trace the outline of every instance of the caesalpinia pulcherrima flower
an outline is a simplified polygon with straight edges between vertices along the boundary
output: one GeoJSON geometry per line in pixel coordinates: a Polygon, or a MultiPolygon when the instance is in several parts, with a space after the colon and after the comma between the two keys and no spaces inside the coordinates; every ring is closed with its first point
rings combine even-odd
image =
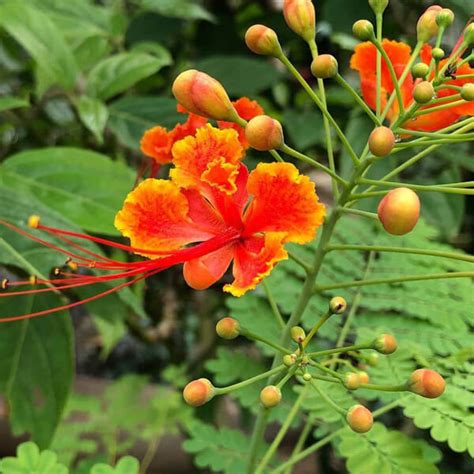
{"type": "MultiPolygon", "coordinates": [[[[370,42],[363,42],[356,47],[355,52],[351,59],[351,67],[359,72],[362,93],[365,101],[372,109],[376,111],[376,63],[377,51],[375,45],[370,42]]],[[[463,116],[474,115],[474,101],[421,115],[406,122],[403,126],[408,129],[423,131],[435,131],[451,125],[463,116]]],[[[411,49],[409,45],[399,42],[385,39],[382,43],[383,48],[392,62],[396,74],[399,79],[410,59],[411,49]]],[[[382,110],[386,106],[388,99],[394,90],[394,85],[387,65],[382,58],[382,83],[381,100],[382,110]]],[[[413,91],[416,86],[423,79],[415,79],[410,72],[400,87],[404,105],[406,109],[414,102],[413,91]]],[[[456,86],[460,87],[465,84],[474,82],[472,78],[458,79],[454,78],[446,82],[435,92],[438,98],[448,97],[459,93],[450,86],[456,86]]],[[[422,63],[430,65],[432,57],[432,49],[430,45],[424,45],[420,56],[422,63]]],[[[474,75],[474,70],[467,62],[456,68],[455,75],[474,75]]],[[[399,115],[399,105],[395,100],[386,117],[393,123],[399,115]]],[[[447,62],[447,58],[439,62],[440,69],[447,62]]],[[[428,109],[433,106],[427,105],[420,108],[420,110],[428,109]]]]}

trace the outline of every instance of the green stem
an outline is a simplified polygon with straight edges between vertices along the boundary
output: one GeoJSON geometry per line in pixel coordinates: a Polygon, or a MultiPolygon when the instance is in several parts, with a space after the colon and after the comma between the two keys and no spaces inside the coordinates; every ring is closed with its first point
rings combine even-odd
{"type": "Polygon", "coordinates": [[[315,361],[310,361],[310,365],[317,368],[318,369],[337,379],[342,380],[343,378],[339,373],[315,361]]]}
{"type": "Polygon", "coordinates": [[[375,213],[370,212],[357,209],[347,208],[348,207],[339,208],[341,212],[360,216],[369,218],[374,220],[379,221],[378,215],[375,213]]]}
{"type": "Polygon", "coordinates": [[[288,254],[289,258],[299,265],[307,272],[308,272],[311,270],[311,266],[301,258],[299,256],[292,252],[288,252],[288,254]]]}
{"type": "Polygon", "coordinates": [[[338,347],[331,349],[320,351],[310,353],[306,354],[310,357],[321,357],[334,354],[342,353],[359,350],[369,349],[373,348],[373,344],[371,340],[370,342],[367,342],[348,346],[342,347],[338,347]]]}
{"type": "Polygon", "coordinates": [[[432,112],[436,112],[446,110],[450,108],[465,104],[468,102],[463,99],[446,104],[423,109],[418,111],[413,114],[414,117],[416,117],[432,113],[432,112]]]}
{"type": "Polygon", "coordinates": [[[281,156],[278,152],[279,151],[273,150],[269,150],[270,153],[277,162],[284,162],[283,158],[281,156]]]}
{"type": "Polygon", "coordinates": [[[246,330],[245,328],[241,328],[240,330],[240,334],[248,339],[253,340],[255,340],[263,343],[275,349],[281,353],[284,354],[291,354],[292,352],[284,347],[278,344],[266,339],[265,337],[261,336],[246,330]]]}
{"type": "Polygon", "coordinates": [[[317,383],[312,380],[308,381],[311,385],[326,402],[329,405],[336,411],[343,416],[347,415],[346,414],[346,410],[341,407],[334,402],[325,392],[325,391],[320,388],[317,383]]]}
{"type": "Polygon", "coordinates": [[[362,383],[359,388],[363,388],[371,390],[389,392],[398,392],[407,391],[407,384],[388,385],[374,384],[362,383]]]}
{"type": "MultiPolygon", "coordinates": [[[[377,120],[381,115],[381,102],[382,80],[382,56],[380,52],[381,51],[377,51],[376,64],[376,108],[377,120]]],[[[376,37],[379,44],[382,44],[383,34],[383,12],[376,12],[376,37]]]]}
{"type": "MultiPolygon", "coordinates": [[[[376,187],[381,187],[396,188],[403,187],[411,189],[422,192],[436,192],[452,194],[465,194],[469,195],[474,194],[474,190],[470,189],[442,186],[438,185],[421,185],[409,183],[395,182],[377,180],[373,180],[362,178],[358,182],[365,184],[370,184],[376,187]]],[[[360,196],[370,195],[370,193],[363,192],[365,193],[351,195],[351,199],[355,196],[362,197],[360,196]]]]}
{"type": "Polygon", "coordinates": [[[332,315],[331,311],[327,311],[317,322],[313,327],[308,335],[307,335],[302,344],[303,348],[306,348],[311,340],[320,328],[332,315]]]}
{"type": "Polygon", "coordinates": [[[285,327],[285,323],[280,311],[268,285],[268,283],[264,280],[263,279],[262,285],[266,294],[269,303],[276,320],[281,329],[285,327]]]}
{"type": "MultiPolygon", "coordinates": [[[[309,435],[314,424],[314,417],[310,414],[307,419],[305,423],[304,427],[299,437],[291,455],[290,458],[291,459],[300,453],[309,435]]],[[[291,474],[292,466],[289,466],[285,473],[286,474],[291,474]]]]}

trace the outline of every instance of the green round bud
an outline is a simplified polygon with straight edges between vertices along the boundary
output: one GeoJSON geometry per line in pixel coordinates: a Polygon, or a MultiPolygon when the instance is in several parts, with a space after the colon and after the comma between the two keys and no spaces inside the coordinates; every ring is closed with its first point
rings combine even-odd
{"type": "Polygon", "coordinates": [[[356,373],[349,373],[345,375],[343,382],[344,386],[349,390],[355,390],[359,388],[361,383],[360,376],[356,373]]]}
{"type": "Polygon", "coordinates": [[[428,65],[424,63],[418,63],[413,66],[411,71],[414,78],[425,78],[429,72],[429,65],[428,65]]]}
{"type": "Polygon", "coordinates": [[[444,50],[441,48],[434,48],[432,51],[432,57],[437,61],[438,61],[444,58],[445,54],[444,50]]]}
{"type": "Polygon", "coordinates": [[[392,151],[395,145],[396,140],[395,136],[393,132],[390,128],[383,126],[379,126],[374,129],[371,133],[369,137],[368,143],[370,152],[375,156],[379,157],[383,157],[389,155],[392,151]]]}
{"type": "Polygon", "coordinates": [[[434,98],[435,94],[434,88],[430,81],[423,81],[416,85],[413,92],[413,96],[415,100],[418,104],[426,104],[430,102],[434,98]]]}
{"type": "Polygon", "coordinates": [[[331,55],[327,54],[317,56],[312,62],[311,67],[312,74],[317,78],[324,79],[332,78],[336,76],[338,72],[338,63],[335,57],[331,55]]]}
{"type": "Polygon", "coordinates": [[[286,367],[290,367],[293,366],[296,362],[296,357],[294,354],[288,355],[290,354],[286,354],[283,358],[283,363],[286,367]]]}
{"type": "Polygon", "coordinates": [[[421,42],[426,43],[432,38],[438,34],[439,28],[436,22],[436,18],[439,13],[442,9],[442,7],[438,5],[433,5],[426,10],[420,17],[417,24],[417,39],[421,42]]]}
{"type": "Polygon", "coordinates": [[[345,312],[347,308],[347,303],[345,299],[339,296],[336,296],[331,299],[329,303],[329,309],[332,314],[341,314],[345,312]]]}
{"type": "Polygon", "coordinates": [[[369,0],[369,4],[375,14],[380,14],[384,12],[388,5],[389,1],[390,0],[369,0]]]}
{"type": "Polygon", "coordinates": [[[298,343],[302,343],[306,337],[306,335],[304,329],[298,326],[291,327],[290,334],[293,341],[298,343]]]}
{"type": "Polygon", "coordinates": [[[474,83],[467,83],[462,86],[460,94],[462,98],[463,99],[467,101],[473,101],[474,99],[474,83]]]}
{"type": "Polygon", "coordinates": [[[383,334],[375,339],[373,343],[373,348],[378,352],[386,355],[391,354],[396,351],[398,345],[396,339],[392,335],[388,334],[383,334]]]}
{"type": "Polygon", "coordinates": [[[379,362],[380,358],[380,357],[377,353],[373,352],[367,356],[367,363],[371,366],[377,366],[379,362]]]}
{"type": "Polygon", "coordinates": [[[216,332],[222,339],[230,340],[234,339],[239,336],[240,331],[240,327],[238,321],[230,317],[227,317],[220,320],[216,325],[216,332]]]}
{"type": "Polygon", "coordinates": [[[279,388],[273,385],[265,386],[260,393],[260,398],[262,405],[266,408],[272,408],[276,406],[280,403],[282,396],[281,392],[279,388]]]}
{"type": "Polygon", "coordinates": [[[436,22],[439,27],[449,28],[448,27],[454,22],[454,18],[455,16],[453,11],[447,8],[443,8],[438,14],[436,17],[436,22]]]}
{"type": "Polygon", "coordinates": [[[310,381],[312,378],[311,374],[307,373],[304,373],[303,378],[306,381],[310,381]]]}
{"type": "Polygon", "coordinates": [[[371,40],[375,38],[374,31],[374,27],[370,21],[362,19],[357,21],[353,24],[352,31],[356,38],[362,41],[366,41],[371,40]]]}
{"type": "Polygon", "coordinates": [[[471,23],[465,28],[463,36],[463,41],[467,47],[468,46],[474,44],[474,23],[471,23]]]}

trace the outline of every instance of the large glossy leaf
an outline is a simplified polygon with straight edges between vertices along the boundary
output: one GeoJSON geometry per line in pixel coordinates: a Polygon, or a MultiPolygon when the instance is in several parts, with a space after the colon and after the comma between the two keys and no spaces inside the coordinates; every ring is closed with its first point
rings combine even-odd
{"type": "Polygon", "coordinates": [[[145,10],[155,12],[165,16],[187,19],[215,21],[215,17],[195,0],[137,0],[137,3],[145,10]]]}
{"type": "Polygon", "coordinates": [[[29,105],[29,101],[27,98],[23,98],[11,96],[2,96],[4,97],[0,97],[0,112],[12,109],[28,107],[29,105]]]}
{"type": "Polygon", "coordinates": [[[65,216],[71,221],[88,231],[113,235],[117,233],[113,225],[114,216],[121,207],[124,198],[133,185],[133,172],[120,163],[111,161],[108,157],[97,153],[73,148],[46,148],[39,150],[22,152],[7,159],[0,170],[0,181],[5,187],[13,188],[32,195],[41,202],[65,216]]]}
{"type": "Polygon", "coordinates": [[[105,59],[96,65],[91,71],[88,78],[87,87],[87,91],[89,95],[104,100],[106,100],[128,89],[139,81],[148,77],[155,73],[162,67],[170,63],[166,58],[158,58],[149,54],[137,52],[131,53],[120,53],[105,59]]]}
{"type": "Polygon", "coordinates": [[[47,15],[43,13],[33,5],[25,1],[19,0],[13,0],[0,4],[0,25],[24,47],[37,63],[43,74],[47,76],[49,84],[59,84],[70,91],[74,86],[77,74],[77,69],[72,51],[59,30],[47,15]]]}
{"type": "Polygon", "coordinates": [[[80,118],[82,122],[94,135],[101,144],[103,140],[103,133],[108,117],[108,110],[105,104],[99,100],[91,98],[83,95],[76,103],[76,107],[80,118]]]}

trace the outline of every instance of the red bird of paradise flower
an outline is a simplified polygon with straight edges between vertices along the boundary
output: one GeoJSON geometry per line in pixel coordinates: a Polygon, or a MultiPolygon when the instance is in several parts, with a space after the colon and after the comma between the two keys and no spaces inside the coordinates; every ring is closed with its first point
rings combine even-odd
{"type": "MultiPolygon", "coordinates": [[[[371,109],[376,110],[376,63],[377,51],[375,46],[370,42],[365,42],[358,44],[351,59],[351,68],[359,72],[362,94],[365,101],[371,109]]],[[[468,102],[450,108],[420,115],[404,124],[403,127],[408,129],[428,132],[440,130],[452,124],[464,115],[474,116],[474,102],[468,102]]],[[[393,65],[397,78],[401,76],[410,59],[411,51],[410,46],[404,43],[385,39],[382,43],[382,46],[393,65]]],[[[390,96],[394,90],[394,85],[386,62],[382,58],[382,72],[381,79],[382,85],[381,104],[384,109],[390,96]]],[[[410,72],[400,87],[404,105],[406,109],[414,102],[413,95],[413,89],[421,79],[415,81],[410,72]]],[[[465,83],[474,82],[473,77],[465,79],[453,79],[446,82],[437,90],[437,98],[448,97],[457,93],[451,86],[461,86],[465,83]]],[[[399,105],[395,100],[386,117],[393,123],[399,116],[399,105]]],[[[467,62],[457,67],[456,75],[473,75],[474,71],[467,62]]],[[[421,53],[421,61],[429,65],[431,62],[431,46],[425,45],[421,53]]],[[[428,105],[420,108],[420,110],[428,110],[433,106],[428,105]]],[[[440,61],[440,69],[446,63],[447,59],[440,61]]],[[[457,64],[462,60],[458,59],[457,64]]],[[[456,62],[452,64],[456,66],[456,62]]]]}
{"type": "Polygon", "coordinates": [[[172,149],[174,167],[170,173],[170,179],[146,179],[130,192],[115,219],[115,225],[122,234],[130,239],[130,246],[91,236],[44,226],[35,215],[29,219],[29,226],[54,235],[65,243],[67,248],[58,247],[6,222],[1,224],[68,256],[69,267],[78,269],[78,273],[55,272],[61,274],[61,278],[46,280],[33,277],[26,281],[10,282],[15,287],[34,284],[44,287],[1,294],[6,297],[61,290],[99,283],[115,283],[110,289],[86,299],[54,308],[18,316],[4,317],[0,321],[5,322],[35,317],[71,308],[96,299],[178,264],[184,264],[184,279],[195,289],[205,289],[222,278],[232,261],[234,281],[224,286],[224,290],[238,297],[256,287],[278,262],[288,257],[284,245],[289,242],[303,244],[313,239],[324,219],[325,207],[319,201],[312,182],[289,163],[259,164],[250,174],[242,161],[245,152],[234,129],[217,129],[208,124],[196,131],[196,136],[190,136],[177,142],[172,149]],[[80,240],[89,240],[147,257],[147,259],[133,262],[118,261],[94,253],[80,245],[80,240]],[[81,274],[84,268],[95,268],[102,271],[101,275],[81,274]]]}

